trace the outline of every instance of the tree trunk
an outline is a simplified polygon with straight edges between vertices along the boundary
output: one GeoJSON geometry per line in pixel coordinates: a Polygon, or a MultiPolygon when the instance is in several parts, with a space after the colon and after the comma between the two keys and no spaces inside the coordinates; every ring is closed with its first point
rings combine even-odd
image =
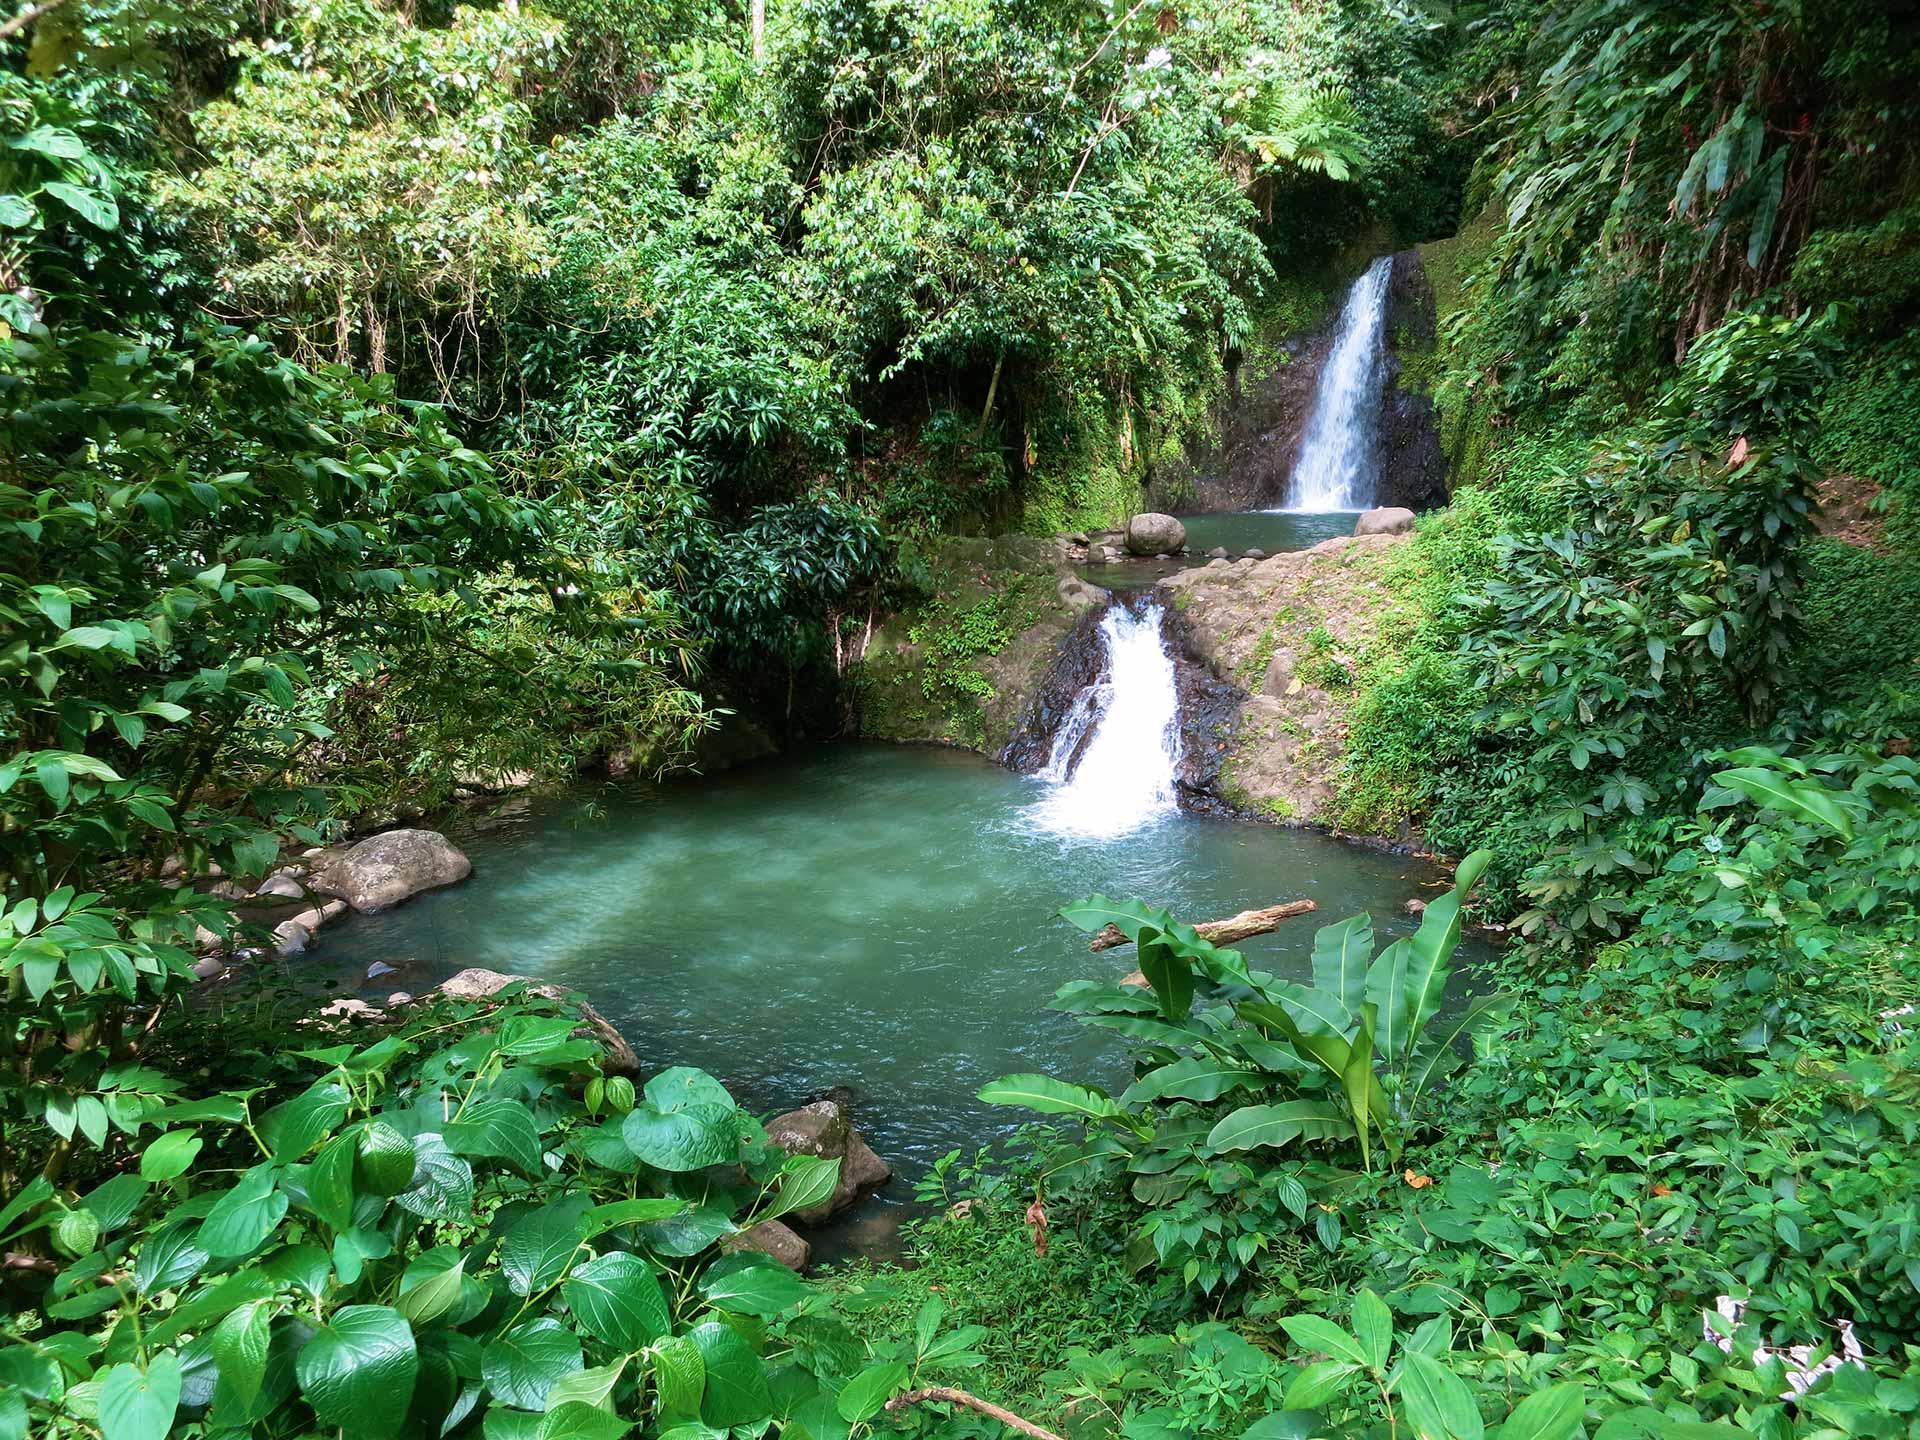
{"type": "MultiPolygon", "coordinates": [[[[1297,900],[1262,909],[1245,910],[1227,919],[1199,923],[1194,928],[1201,937],[1216,944],[1228,944],[1256,935],[1273,931],[1282,920],[1315,911],[1317,907],[1313,900],[1297,900]]],[[[1132,943],[1118,927],[1110,924],[1094,936],[1089,949],[1098,952],[1132,943]]]]}
{"type": "Polygon", "coordinates": [[[751,53],[754,61],[759,63],[764,57],[765,28],[766,20],[766,0],[751,0],[750,13],[751,41],[751,53]]]}

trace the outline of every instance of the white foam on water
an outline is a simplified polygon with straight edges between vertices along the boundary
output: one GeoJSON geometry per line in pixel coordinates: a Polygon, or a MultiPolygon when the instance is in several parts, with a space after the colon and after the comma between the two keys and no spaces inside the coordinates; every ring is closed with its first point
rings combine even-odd
{"type": "Polygon", "coordinates": [[[1025,812],[1029,827],[1063,837],[1111,836],[1135,831],[1178,810],[1175,779],[1181,751],[1175,662],[1163,632],[1164,609],[1151,600],[1136,613],[1117,603],[1108,610],[1099,624],[1107,662],[1099,680],[1081,691],[1056,734],[1048,763],[1037,775],[1050,789],[1025,812]]]}

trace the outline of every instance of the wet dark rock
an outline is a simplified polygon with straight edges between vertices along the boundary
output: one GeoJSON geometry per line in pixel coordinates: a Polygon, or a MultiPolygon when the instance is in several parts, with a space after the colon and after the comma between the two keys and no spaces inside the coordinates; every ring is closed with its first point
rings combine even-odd
{"type": "Polygon", "coordinates": [[[1051,755],[1054,734],[1083,689],[1099,680],[1105,665],[1105,648],[1098,628],[1108,604],[1089,606],[1058,648],[1041,683],[1017,723],[1014,733],[1000,757],[1001,763],[1018,773],[1032,774],[1044,768],[1051,755]]]}
{"type": "Polygon", "coordinates": [[[1231,749],[1237,720],[1247,695],[1238,687],[1217,677],[1197,654],[1184,619],[1176,608],[1167,606],[1166,632],[1174,658],[1183,745],[1174,783],[1183,808],[1216,815],[1235,813],[1222,794],[1221,768],[1231,749]]]}
{"type": "Polygon", "coordinates": [[[1445,456],[1441,448],[1434,405],[1431,396],[1401,384],[1405,353],[1430,350],[1436,342],[1436,306],[1434,292],[1417,250],[1396,253],[1389,283],[1386,314],[1387,374],[1381,425],[1381,475],[1375,498],[1377,506],[1406,508],[1418,512],[1448,503],[1445,456]]]}
{"type": "Polygon", "coordinates": [[[834,1159],[840,1162],[838,1183],[832,1196],[820,1205],[793,1212],[796,1219],[804,1223],[817,1223],[855,1204],[864,1193],[885,1183],[891,1176],[890,1166],[873,1152],[853,1126],[850,1108],[832,1099],[815,1102],[775,1118],[766,1126],[769,1143],[791,1154],[834,1159]]]}

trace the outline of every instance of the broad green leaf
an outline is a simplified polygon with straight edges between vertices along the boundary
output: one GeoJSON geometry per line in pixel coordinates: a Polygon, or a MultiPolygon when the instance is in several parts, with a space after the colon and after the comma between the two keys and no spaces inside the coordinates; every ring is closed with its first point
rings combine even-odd
{"type": "Polygon", "coordinates": [[[1403,1357],[1398,1389],[1405,1401],[1406,1412],[1418,1440],[1483,1440],[1484,1426],[1470,1387],[1440,1362],[1424,1353],[1410,1352],[1403,1357]]]}
{"type": "Polygon", "coordinates": [[[423,1133],[413,1139],[414,1167],[411,1187],[395,1197],[395,1204],[425,1219],[462,1220],[469,1217],[472,1210],[474,1185],[472,1168],[467,1161],[451,1152],[439,1134],[423,1133]]]}
{"type": "Polygon", "coordinates": [[[1239,1440],[1315,1440],[1328,1432],[1327,1423],[1317,1411],[1301,1409],[1273,1412],[1256,1421],[1241,1433],[1239,1440]]]}
{"type": "Polygon", "coordinates": [[[209,1254],[195,1243],[198,1227],[194,1221],[175,1221],[148,1235],[143,1242],[135,1262],[133,1279],[135,1291],[143,1296],[179,1286],[199,1272],[210,1260],[209,1254]]]}
{"type": "Polygon", "coordinates": [[[1496,1440],[1572,1440],[1584,1422],[1586,1407],[1584,1386],[1577,1383],[1561,1383],[1528,1396],[1517,1405],[1496,1433],[1496,1440]]]}
{"type": "Polygon", "coordinates": [[[210,1341],[213,1358],[219,1369],[219,1382],[230,1402],[242,1413],[250,1408],[264,1381],[268,1357],[273,1301],[263,1299],[249,1302],[230,1313],[212,1332],[210,1341]]]}
{"type": "Polygon", "coordinates": [[[1739,792],[1760,806],[1825,827],[1844,839],[1851,840],[1854,835],[1853,818],[1834,793],[1816,780],[1788,779],[1769,769],[1757,767],[1743,767],[1715,773],[1712,778],[1716,784],[1739,792]]]}
{"type": "Polygon", "coordinates": [[[1384,1372],[1390,1356],[1394,1329],[1392,1313],[1383,1300],[1372,1290],[1363,1288],[1356,1297],[1352,1308],[1351,1321],[1354,1332],[1366,1356],[1369,1367],[1384,1372]]]}
{"type": "Polygon", "coordinates": [[[685,1334],[664,1339],[651,1348],[654,1382],[663,1415],[684,1418],[697,1416],[705,1385],[705,1365],[701,1350],[685,1334]]]}
{"type": "Polygon", "coordinates": [[[636,1107],[623,1120],[621,1134],[627,1147],[647,1165],[676,1174],[734,1161],[738,1156],[740,1130],[736,1109],[705,1102],[690,1102],[673,1111],[662,1111],[647,1103],[636,1107]]]}
{"type": "Polygon", "coordinates": [[[171,1351],[153,1356],[144,1371],[132,1363],[117,1364],[107,1371],[101,1383],[97,1403],[98,1419],[104,1440],[164,1440],[170,1431],[180,1400],[182,1385],[180,1361],[171,1351]]]}
{"type": "Polygon", "coordinates": [[[705,1368],[705,1386],[700,1409],[701,1419],[718,1429],[754,1424],[772,1415],[773,1406],[761,1360],[738,1332],[722,1322],[710,1321],[695,1327],[687,1336],[699,1352],[705,1368]]]}
{"type": "Polygon", "coordinates": [[[548,1393],[561,1378],[583,1368],[581,1344],[577,1337],[554,1318],[546,1316],[517,1325],[484,1347],[481,1371],[496,1400],[510,1407],[525,1410],[544,1410],[548,1393]]]}
{"type": "Polygon", "coordinates": [[[583,1406],[598,1410],[610,1409],[611,1395],[627,1365],[627,1356],[611,1364],[576,1371],[561,1378],[548,1392],[547,1407],[549,1413],[564,1406],[583,1406]]]}
{"type": "Polygon", "coordinates": [[[771,1317],[800,1303],[813,1292],[792,1270],[763,1256],[746,1253],[732,1257],[709,1270],[702,1280],[701,1289],[709,1304],[719,1309],[741,1314],[771,1317]]]}
{"type": "Polygon", "coordinates": [[[668,1219],[688,1209],[687,1201],[674,1197],[622,1200],[596,1206],[586,1213],[583,1239],[590,1240],[612,1229],[668,1219]]]}
{"type": "Polygon", "coordinates": [[[176,1178],[187,1171],[202,1148],[202,1140],[190,1131],[175,1130],[163,1133],[150,1142],[142,1153],[139,1167],[141,1176],[148,1181],[163,1182],[176,1178]]]}
{"type": "Polygon", "coordinates": [[[1140,931],[1137,940],[1139,970],[1160,1003],[1163,1016],[1170,1022],[1178,1023],[1185,1020],[1191,1008],[1195,987],[1191,964],[1162,931],[1147,926],[1140,931]]]}
{"type": "Polygon", "coordinates": [[[398,1433],[404,1421],[420,1366],[412,1330],[399,1312],[381,1305],[353,1305],[338,1310],[312,1334],[297,1356],[295,1368],[300,1389],[322,1424],[373,1440],[398,1433]]]}
{"type": "Polygon", "coordinates": [[[1375,1083],[1372,1068],[1373,1043],[1370,1023],[1364,1018],[1353,1039],[1347,1064],[1342,1073],[1342,1085],[1359,1142],[1363,1169],[1370,1171],[1370,1130],[1380,1117],[1372,1116],[1370,1103],[1372,1090],[1375,1083]]]}
{"type": "Polygon", "coordinates": [[[456,1247],[446,1246],[427,1251],[410,1262],[399,1283],[395,1307],[417,1331],[451,1310],[460,1302],[465,1271],[465,1258],[456,1247]]]}
{"type": "Polygon", "coordinates": [[[1352,1123],[1327,1101],[1299,1100],[1273,1105],[1242,1106],[1220,1119],[1207,1134],[1206,1146],[1213,1154],[1258,1147],[1281,1148],[1304,1135],[1316,1140],[1346,1138],[1354,1134],[1352,1123]]]}
{"type": "Polygon", "coordinates": [[[695,1105],[710,1106],[730,1110],[736,1108],[736,1102],[722,1083],[706,1072],[693,1067],[677,1066],[661,1072],[646,1083],[643,1092],[646,1103],[663,1112],[674,1113],[695,1105]]]}
{"type": "Polygon", "coordinates": [[[1113,1118],[1120,1115],[1119,1106],[1109,1097],[1093,1088],[1066,1083],[1039,1074],[1017,1074],[1002,1077],[981,1087],[977,1098],[988,1104],[1021,1106],[1041,1113],[1078,1115],[1090,1118],[1113,1118]]]}
{"type": "Polygon", "coordinates": [[[640,1256],[613,1250],[577,1266],[561,1288],[561,1294],[582,1328],[601,1341],[623,1351],[637,1350],[671,1331],[671,1315],[654,1268],[640,1256]]]}
{"type": "Polygon", "coordinates": [[[1368,1353],[1355,1337],[1333,1322],[1317,1315],[1306,1314],[1281,1318],[1280,1324],[1293,1341],[1304,1349],[1320,1351],[1334,1359],[1366,1369],[1370,1368],[1368,1353]]]}
{"type": "Polygon", "coordinates": [[[577,1196],[529,1210],[507,1230],[500,1247],[500,1265],[514,1295],[526,1296],[542,1290],[565,1274],[583,1241],[586,1211],[591,1207],[587,1197],[577,1196]]]}
{"type": "MultiPolygon", "coordinates": [[[[560,1397],[540,1419],[536,1440],[618,1440],[632,1429],[637,1422],[574,1399],[560,1397]]],[[[554,1395],[562,1396],[570,1382],[563,1380],[554,1395]]]]}
{"type": "Polygon", "coordinates": [[[470,1103],[461,1111],[458,1119],[444,1126],[443,1135],[449,1149],[459,1155],[496,1156],[508,1160],[526,1177],[537,1180],[545,1175],[539,1131],[531,1111],[522,1103],[501,1097],[489,1097],[470,1103]]]}
{"type": "Polygon", "coordinates": [[[197,1236],[197,1245],[215,1258],[233,1258],[247,1255],[260,1246],[279,1224],[288,1207],[288,1196],[277,1188],[277,1171],[270,1165],[259,1165],[246,1172],[239,1182],[222,1195],[209,1210],[197,1236]]]}
{"type": "Polygon", "coordinates": [[[1122,1104],[1137,1104],[1164,1098],[1181,1098],[1208,1102],[1235,1088],[1257,1088],[1265,1079],[1258,1072],[1208,1056],[1184,1059],[1152,1070],[1135,1081],[1120,1098],[1122,1104]]]}
{"type": "Polygon", "coordinates": [[[105,230],[117,229],[120,217],[117,205],[110,195],[62,181],[50,181],[41,187],[44,192],[56,198],[95,227],[105,230]]]}
{"type": "Polygon", "coordinates": [[[769,1205],[754,1215],[756,1222],[801,1210],[808,1210],[826,1203],[838,1189],[840,1159],[797,1155],[788,1158],[777,1178],[777,1187],[769,1205]]]}
{"type": "Polygon", "coordinates": [[[1362,913],[1316,931],[1311,960],[1313,983],[1317,989],[1335,998],[1346,1011],[1358,1015],[1363,996],[1368,963],[1372,958],[1374,943],[1370,917],[1362,913]]]}
{"type": "Polygon", "coordinates": [[[904,1362],[885,1362],[868,1366],[848,1381],[839,1393],[837,1407],[839,1415],[851,1424],[858,1424],[869,1420],[880,1413],[888,1399],[906,1386],[910,1377],[909,1367],[904,1362]]]}
{"type": "Polygon", "coordinates": [[[1324,1405],[1329,1399],[1346,1391],[1355,1377],[1364,1373],[1363,1367],[1350,1361],[1326,1360],[1312,1363],[1299,1370],[1289,1384],[1282,1401],[1290,1411],[1314,1410],[1324,1405]]]}

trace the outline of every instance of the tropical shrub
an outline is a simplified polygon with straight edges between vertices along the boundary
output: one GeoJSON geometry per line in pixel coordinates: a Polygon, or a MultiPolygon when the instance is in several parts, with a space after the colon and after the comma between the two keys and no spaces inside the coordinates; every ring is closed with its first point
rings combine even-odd
{"type": "Polygon", "coordinates": [[[157,1440],[169,1434],[331,1430],[375,1440],[398,1435],[617,1436],[635,1428],[687,1436],[787,1424],[842,1438],[912,1376],[968,1364],[967,1335],[939,1335],[936,1313],[910,1362],[874,1362],[834,1315],[828,1297],[761,1253],[715,1249],[754,1224],[821,1202],[837,1184],[838,1160],[786,1156],[711,1076],[684,1068],[661,1071],[637,1094],[631,1079],[603,1073],[599,1043],[576,1035],[578,1015],[514,988],[500,1005],[438,1002],[368,1045],[313,1032],[305,1049],[268,1054],[200,1095],[159,1094],[128,1110],[104,1158],[107,1178],[77,1194],[36,1178],[0,1208],[0,1235],[11,1245],[51,1242],[39,1295],[4,1322],[0,1433],[157,1440]]]}
{"type": "Polygon", "coordinates": [[[1445,1015],[1440,1004],[1461,932],[1461,905],[1492,856],[1478,851],[1461,863],[1453,889],[1429,904],[1417,932],[1375,954],[1371,921],[1361,914],[1317,932],[1310,986],[1250,970],[1240,952],[1216,946],[1163,911],[1095,896],[1061,914],[1092,934],[1112,925],[1137,946],[1144,987],[1077,982],[1062,987],[1053,1005],[1085,1022],[1147,1043],[1134,1082],[1120,1097],[1039,1075],[1009,1075],[982,1088],[981,1099],[1085,1119],[1091,1132],[1084,1150],[1055,1157],[1056,1167],[1122,1182],[1141,1209],[1136,1236],[1152,1257],[1204,1293],[1234,1286],[1270,1248],[1288,1245],[1309,1227],[1328,1251],[1339,1246],[1340,1222],[1328,1200],[1361,1188],[1378,1144],[1395,1166],[1414,1142],[1429,1089],[1462,1061],[1458,1043],[1484,1034],[1507,1012],[1508,996],[1482,996],[1445,1015]],[[1285,1163],[1242,1152],[1309,1149],[1305,1157],[1285,1163]]]}

